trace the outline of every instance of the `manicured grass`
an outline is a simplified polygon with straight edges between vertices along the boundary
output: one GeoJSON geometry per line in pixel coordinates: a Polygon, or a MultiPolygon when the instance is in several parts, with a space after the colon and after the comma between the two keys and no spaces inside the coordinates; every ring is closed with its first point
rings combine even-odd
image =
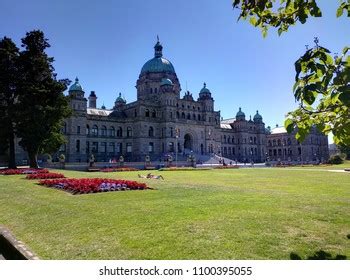
{"type": "Polygon", "coordinates": [[[350,232],[350,174],[324,171],[275,168],[248,168],[235,170],[177,171],[151,172],[164,176],[165,180],[138,179],[136,175],[150,172],[90,173],[67,171],[62,172],[68,177],[96,177],[129,179],[143,181],[157,190],[114,192],[74,196],[64,192],[39,186],[31,180],[24,180],[24,175],[0,176],[0,223],[7,227],[40,257],[46,259],[289,259],[292,252],[304,259],[322,250],[334,256],[343,255],[350,259],[350,240],[347,236],[350,232]]]}

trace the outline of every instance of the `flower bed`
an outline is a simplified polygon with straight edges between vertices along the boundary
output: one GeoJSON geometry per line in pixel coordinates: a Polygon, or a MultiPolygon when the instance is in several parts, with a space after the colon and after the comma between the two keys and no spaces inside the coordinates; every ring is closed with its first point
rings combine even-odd
{"type": "Polygon", "coordinates": [[[99,170],[102,172],[116,172],[131,171],[139,171],[139,169],[128,167],[119,167],[117,168],[106,168],[99,170]]]}
{"type": "Polygon", "coordinates": [[[48,187],[60,189],[70,192],[73,194],[82,194],[102,192],[113,191],[138,190],[142,190],[149,189],[146,184],[134,181],[120,180],[113,179],[91,178],[85,178],[83,179],[59,179],[43,180],[39,181],[39,185],[44,185],[48,187]]]}
{"type": "Polygon", "coordinates": [[[205,167],[201,168],[187,167],[166,167],[164,168],[160,168],[159,171],[196,171],[211,170],[212,168],[205,167]]]}
{"type": "Polygon", "coordinates": [[[5,175],[12,175],[29,174],[37,174],[48,173],[50,172],[46,169],[40,169],[24,168],[20,168],[18,169],[6,169],[0,170],[0,174],[5,175]]]}
{"type": "Polygon", "coordinates": [[[222,166],[224,165],[220,165],[213,168],[218,169],[235,169],[239,168],[239,165],[230,165],[222,166]]]}
{"type": "Polygon", "coordinates": [[[51,179],[64,178],[66,177],[62,174],[58,173],[38,173],[36,174],[28,174],[26,177],[26,179],[51,179]]]}

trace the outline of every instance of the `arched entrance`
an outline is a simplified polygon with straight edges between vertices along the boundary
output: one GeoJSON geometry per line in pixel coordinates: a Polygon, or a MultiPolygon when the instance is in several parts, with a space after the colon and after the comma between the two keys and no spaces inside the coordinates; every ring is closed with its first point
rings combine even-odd
{"type": "Polygon", "coordinates": [[[184,149],[187,150],[193,150],[193,139],[191,135],[189,134],[185,134],[184,139],[184,149]]]}

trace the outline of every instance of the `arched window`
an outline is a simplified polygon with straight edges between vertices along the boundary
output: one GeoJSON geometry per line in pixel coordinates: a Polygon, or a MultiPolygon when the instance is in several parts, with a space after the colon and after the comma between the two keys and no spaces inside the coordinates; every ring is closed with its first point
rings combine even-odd
{"type": "Polygon", "coordinates": [[[98,136],[98,129],[97,125],[94,125],[92,128],[91,134],[93,135],[91,136],[98,136]]]}
{"type": "Polygon", "coordinates": [[[156,111],[154,109],[152,112],[152,118],[156,118],[156,111]]]}
{"type": "Polygon", "coordinates": [[[184,120],[186,117],[184,112],[183,111],[181,115],[184,120]]]}
{"type": "Polygon", "coordinates": [[[179,119],[180,118],[180,114],[177,110],[176,114],[176,118],[179,119]]]}
{"type": "Polygon", "coordinates": [[[150,126],[149,128],[148,135],[150,137],[154,137],[154,131],[153,127],[150,126]]]}
{"type": "Polygon", "coordinates": [[[226,135],[224,135],[224,143],[226,143],[227,142],[226,135]]]}
{"type": "Polygon", "coordinates": [[[132,128],[131,127],[127,127],[127,137],[132,137],[132,128]]]}
{"type": "Polygon", "coordinates": [[[88,124],[86,127],[86,135],[90,135],[90,127],[88,124]]]}
{"type": "Polygon", "coordinates": [[[117,132],[117,137],[122,137],[122,127],[118,127],[117,132]]]}
{"type": "Polygon", "coordinates": [[[196,120],[196,116],[197,115],[193,114],[192,119],[195,120],[196,120]]]}
{"type": "Polygon", "coordinates": [[[150,115],[150,113],[148,109],[146,109],[145,112],[145,117],[149,117],[150,115]]]}
{"type": "Polygon", "coordinates": [[[190,113],[187,114],[187,119],[190,120],[191,118],[190,113]]]}
{"type": "Polygon", "coordinates": [[[114,127],[110,127],[109,132],[109,136],[114,137],[115,135],[115,128],[114,127]]]}
{"type": "Polygon", "coordinates": [[[80,152],[80,140],[76,140],[76,151],[77,153],[80,152]]]}
{"type": "Polygon", "coordinates": [[[198,121],[202,120],[201,119],[201,117],[198,113],[198,121]]]}
{"type": "Polygon", "coordinates": [[[107,130],[106,126],[103,125],[101,129],[101,136],[106,137],[107,135],[107,130]]]}
{"type": "Polygon", "coordinates": [[[282,140],[278,139],[278,146],[281,146],[281,141],[282,140]]]}
{"type": "Polygon", "coordinates": [[[155,87],[154,92],[157,93],[157,88],[156,89],[155,87]]]}

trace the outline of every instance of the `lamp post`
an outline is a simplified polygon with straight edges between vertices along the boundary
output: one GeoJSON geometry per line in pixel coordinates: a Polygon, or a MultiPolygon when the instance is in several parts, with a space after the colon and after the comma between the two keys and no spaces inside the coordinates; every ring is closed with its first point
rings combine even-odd
{"type": "Polygon", "coordinates": [[[176,161],[175,165],[177,168],[178,154],[178,145],[179,129],[177,128],[175,128],[176,140],[175,155],[175,163],[176,161]]]}

